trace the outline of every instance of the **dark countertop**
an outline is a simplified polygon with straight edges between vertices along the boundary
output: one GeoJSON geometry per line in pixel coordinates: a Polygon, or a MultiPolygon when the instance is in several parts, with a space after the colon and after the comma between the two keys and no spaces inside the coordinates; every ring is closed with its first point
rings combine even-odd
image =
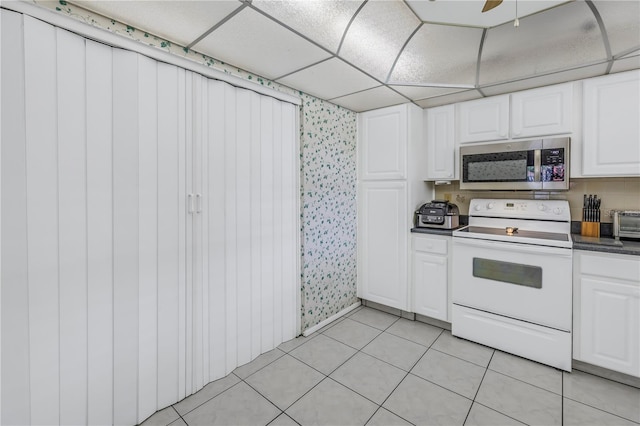
{"type": "MultiPolygon", "coordinates": [[[[419,228],[415,227],[411,229],[411,233],[430,234],[452,236],[452,233],[454,229],[448,229],[426,228],[419,228]]],[[[461,228],[463,226],[459,226],[457,229],[461,228]]]]}
{"type": "Polygon", "coordinates": [[[573,249],[591,251],[633,255],[640,256],[640,241],[625,239],[617,241],[612,237],[605,236],[600,238],[583,236],[579,234],[572,234],[571,236],[573,240],[573,249]]]}
{"type": "MultiPolygon", "coordinates": [[[[572,233],[571,235],[573,242],[573,249],[580,250],[621,254],[624,254],[640,256],[640,241],[634,240],[624,239],[616,241],[612,236],[603,236],[599,238],[589,237],[583,236],[578,233],[572,233]]],[[[453,229],[421,228],[415,227],[411,229],[411,233],[428,234],[437,235],[452,236],[453,229]]],[[[461,228],[466,225],[462,225],[455,229],[461,228]]]]}

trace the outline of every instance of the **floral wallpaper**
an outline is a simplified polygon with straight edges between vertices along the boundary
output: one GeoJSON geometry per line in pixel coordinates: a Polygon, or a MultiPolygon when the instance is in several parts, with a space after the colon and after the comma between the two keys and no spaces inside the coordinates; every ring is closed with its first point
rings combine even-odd
{"type": "Polygon", "coordinates": [[[216,69],[292,95],[301,97],[303,102],[300,109],[300,135],[302,255],[301,268],[302,331],[312,327],[356,302],[356,113],[346,109],[261,77],[133,27],[87,10],[65,1],[31,0],[37,4],[84,22],[216,69]]]}
{"type": "Polygon", "coordinates": [[[343,108],[305,95],[302,109],[301,132],[302,211],[303,259],[302,267],[303,297],[302,329],[308,328],[339,312],[357,301],[356,292],[356,114],[343,108]]]}

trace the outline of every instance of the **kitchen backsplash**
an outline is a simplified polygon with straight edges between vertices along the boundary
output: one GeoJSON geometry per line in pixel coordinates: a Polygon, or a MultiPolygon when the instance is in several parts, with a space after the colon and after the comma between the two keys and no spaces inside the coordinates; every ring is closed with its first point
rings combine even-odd
{"type": "Polygon", "coordinates": [[[459,207],[460,214],[468,215],[469,201],[474,198],[505,198],[528,199],[565,199],[569,201],[573,221],[580,221],[583,204],[583,194],[596,194],[602,199],[601,214],[601,222],[611,222],[612,218],[608,215],[611,210],[640,210],[640,177],[632,177],[628,178],[593,178],[571,179],[569,191],[547,192],[509,191],[468,191],[459,189],[459,184],[456,180],[450,185],[440,185],[435,187],[435,198],[441,200],[448,199],[459,207]]]}

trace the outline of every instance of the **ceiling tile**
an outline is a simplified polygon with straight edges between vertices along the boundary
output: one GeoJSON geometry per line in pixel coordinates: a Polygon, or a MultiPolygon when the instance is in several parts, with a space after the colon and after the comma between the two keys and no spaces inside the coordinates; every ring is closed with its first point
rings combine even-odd
{"type": "Polygon", "coordinates": [[[607,61],[603,63],[581,67],[536,77],[519,80],[503,84],[493,85],[495,86],[480,87],[485,95],[490,96],[524,90],[539,87],[588,78],[605,74],[608,65],[607,61]]]}
{"type": "MultiPolygon", "coordinates": [[[[500,6],[482,14],[484,1],[474,0],[441,0],[435,1],[413,0],[406,0],[409,5],[424,22],[439,23],[487,28],[497,26],[512,21],[516,15],[516,0],[505,0],[500,6]]],[[[565,3],[570,0],[555,1],[545,0],[518,0],[517,7],[519,18],[565,3]]]]}
{"type": "Polygon", "coordinates": [[[613,73],[635,69],[640,69],[640,51],[637,51],[632,54],[624,57],[614,61],[613,65],[610,72],[613,73]]]}
{"type": "Polygon", "coordinates": [[[391,85],[391,87],[404,95],[409,98],[413,100],[419,100],[432,97],[440,96],[448,94],[460,92],[470,90],[467,88],[435,87],[411,86],[391,85]]]}
{"type": "Polygon", "coordinates": [[[273,0],[253,0],[252,5],[270,15],[284,24],[313,40],[336,54],[347,26],[361,4],[363,0],[353,0],[349,1],[335,0],[278,1],[273,0]]]}
{"type": "Polygon", "coordinates": [[[297,72],[277,81],[278,82],[305,92],[312,95],[325,99],[335,98],[374,87],[380,85],[377,81],[369,77],[365,74],[337,58],[333,58],[321,63],[297,72]]]}
{"type": "Polygon", "coordinates": [[[423,108],[427,108],[472,100],[478,99],[482,97],[481,93],[474,89],[475,90],[468,90],[461,92],[446,95],[434,97],[417,101],[415,103],[423,108]]]}
{"type": "Polygon", "coordinates": [[[613,56],[632,49],[640,47],[640,2],[636,1],[608,1],[596,0],[593,3],[601,16],[609,40],[613,56]]]}
{"type": "Polygon", "coordinates": [[[475,84],[478,53],[483,30],[476,28],[461,27],[433,24],[424,24],[413,37],[402,52],[395,66],[390,79],[390,83],[396,83],[453,84],[462,84],[471,85],[475,84]]]}
{"type": "Polygon", "coordinates": [[[256,11],[247,7],[226,22],[194,46],[193,49],[227,63],[270,79],[276,78],[328,58],[330,54],[256,11]]]}
{"type": "Polygon", "coordinates": [[[408,100],[385,86],[379,86],[379,87],[342,97],[331,99],[331,102],[357,112],[361,112],[398,104],[406,103],[408,100]]]}
{"type": "Polygon", "coordinates": [[[137,0],[133,1],[106,1],[98,0],[86,1],[80,0],[73,3],[136,28],[181,45],[185,47],[243,4],[236,0],[220,0],[215,2],[182,0],[176,1],[137,0]]]}
{"type": "Polygon", "coordinates": [[[349,28],[339,55],[381,81],[385,81],[397,56],[409,37],[421,23],[403,1],[395,0],[393,1],[370,1],[365,4],[349,28]]]}
{"type": "Polygon", "coordinates": [[[607,59],[599,26],[592,12],[585,2],[572,2],[520,20],[520,26],[516,28],[510,23],[488,30],[483,48],[480,71],[480,85],[509,81],[600,62],[607,59]]]}

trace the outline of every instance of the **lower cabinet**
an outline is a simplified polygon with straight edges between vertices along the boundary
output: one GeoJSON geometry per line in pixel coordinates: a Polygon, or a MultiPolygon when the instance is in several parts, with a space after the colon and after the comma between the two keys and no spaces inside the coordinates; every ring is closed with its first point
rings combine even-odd
{"type": "Polygon", "coordinates": [[[574,359],[634,376],[640,377],[640,256],[593,252],[575,250],[574,255],[574,359]]]}
{"type": "Polygon", "coordinates": [[[450,321],[451,310],[449,309],[450,301],[450,275],[449,270],[450,264],[448,257],[452,237],[443,235],[419,234],[413,233],[412,238],[412,290],[413,294],[411,306],[414,313],[420,314],[444,321],[450,321]]]}

